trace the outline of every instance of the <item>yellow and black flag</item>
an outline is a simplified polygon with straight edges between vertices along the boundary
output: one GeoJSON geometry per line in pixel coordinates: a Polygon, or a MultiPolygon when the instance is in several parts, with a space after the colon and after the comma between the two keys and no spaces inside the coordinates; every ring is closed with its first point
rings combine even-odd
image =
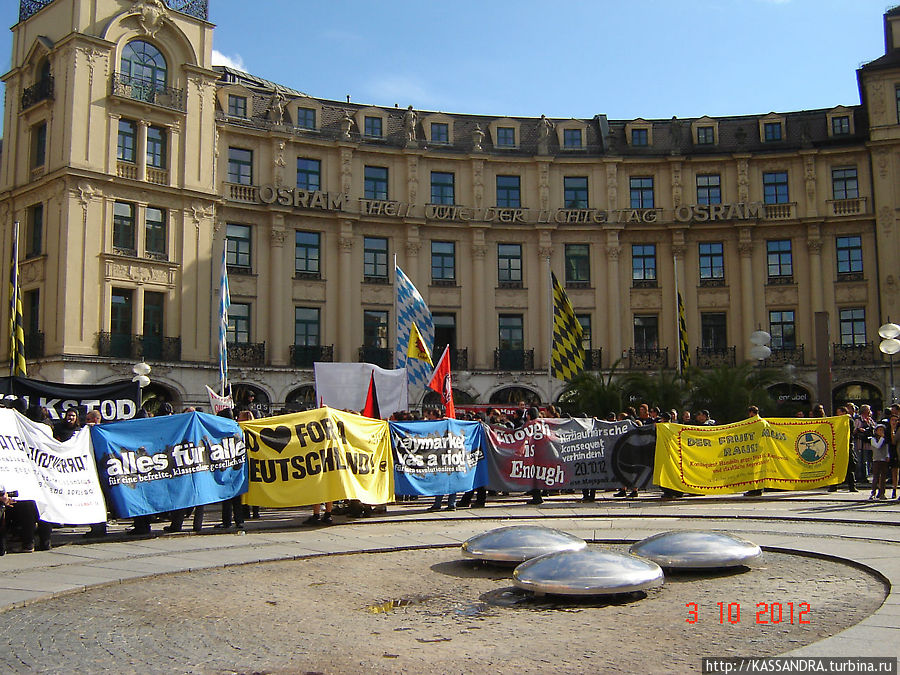
{"type": "Polygon", "coordinates": [[[550,374],[554,377],[561,380],[567,381],[584,370],[585,357],[582,345],[582,328],[575,315],[574,310],[568,297],[555,275],[551,271],[552,281],[553,311],[553,327],[550,374]]]}
{"type": "Polygon", "coordinates": [[[12,257],[10,279],[10,375],[26,377],[26,364],[24,344],[24,332],[23,307],[18,272],[18,236],[19,224],[16,220],[13,229],[12,257]]]}
{"type": "Polygon", "coordinates": [[[677,293],[678,315],[679,351],[679,372],[684,372],[690,365],[690,355],[688,343],[685,314],[685,310],[683,300],[680,292],[677,293]]]}

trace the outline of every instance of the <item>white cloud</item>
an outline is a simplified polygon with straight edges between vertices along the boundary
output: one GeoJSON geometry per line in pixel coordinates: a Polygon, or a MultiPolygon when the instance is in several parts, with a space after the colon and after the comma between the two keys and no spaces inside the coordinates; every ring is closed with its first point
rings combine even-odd
{"type": "Polygon", "coordinates": [[[246,72],[246,67],[241,56],[238,53],[232,56],[228,56],[213,48],[212,53],[212,65],[220,65],[246,72]]]}

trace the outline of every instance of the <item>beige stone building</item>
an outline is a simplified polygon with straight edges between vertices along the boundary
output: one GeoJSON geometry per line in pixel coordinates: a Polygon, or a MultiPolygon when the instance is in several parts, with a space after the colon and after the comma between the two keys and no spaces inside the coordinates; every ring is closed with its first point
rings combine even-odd
{"type": "MultiPolygon", "coordinates": [[[[226,248],[232,301],[229,326],[230,376],[241,397],[275,409],[312,400],[312,361],[366,361],[391,365],[395,332],[393,256],[425,297],[436,320],[436,343],[453,347],[455,384],[462,399],[480,403],[555,399],[563,385],[548,378],[550,270],[563,281],[583,326],[592,369],[672,369],[677,363],[676,283],[684,299],[691,360],[703,368],[749,360],[749,335],[760,327],[773,335],[768,365],[785,374],[775,394],[805,404],[830,399],[889,400],[889,364],[878,350],[878,326],[900,316],[897,260],[900,253],[900,10],[885,14],[885,56],[859,69],[861,106],[734,117],[656,120],[556,119],[461,115],[326,100],[210,63],[213,29],[205,1],[188,0],[22,0],[6,87],[0,191],[3,260],[9,260],[13,221],[21,222],[20,255],[29,376],[53,381],[102,382],[129,376],[134,362],[150,362],[154,392],[179,404],[201,402],[217,380],[219,264],[226,248]],[[831,359],[832,392],[819,392],[816,363],[831,359]],[[827,316],[828,337],[815,333],[815,315],[827,316]]],[[[5,354],[9,328],[0,329],[5,354]]]]}

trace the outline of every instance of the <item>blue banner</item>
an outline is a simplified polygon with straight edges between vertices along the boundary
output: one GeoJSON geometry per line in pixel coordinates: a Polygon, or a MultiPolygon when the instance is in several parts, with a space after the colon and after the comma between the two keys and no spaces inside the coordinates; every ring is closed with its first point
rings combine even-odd
{"type": "Polygon", "coordinates": [[[391,438],[394,462],[395,494],[432,496],[467,491],[486,485],[488,475],[484,451],[485,437],[481,423],[446,419],[438,421],[425,421],[404,423],[390,422],[391,438]]]}
{"type": "Polygon", "coordinates": [[[203,413],[194,412],[177,415],[121,421],[91,427],[91,436],[101,483],[108,487],[108,493],[115,512],[120,517],[134,517],[222,501],[247,491],[246,449],[242,432],[236,421],[203,413]]]}

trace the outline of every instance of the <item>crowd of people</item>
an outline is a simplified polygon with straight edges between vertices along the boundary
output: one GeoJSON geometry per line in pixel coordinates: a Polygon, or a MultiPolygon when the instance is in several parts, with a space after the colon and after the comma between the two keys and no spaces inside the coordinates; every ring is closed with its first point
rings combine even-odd
{"type": "MultiPolygon", "coordinates": [[[[887,489],[891,490],[890,499],[897,499],[900,479],[900,403],[875,413],[870,406],[848,402],[836,408],[834,414],[850,416],[850,442],[847,474],[843,482],[829,487],[829,492],[844,488],[851,492],[858,492],[861,485],[870,488],[869,500],[888,500],[887,489]]],[[[0,556],[5,554],[10,533],[17,535],[23,552],[50,549],[53,524],[41,520],[34,500],[19,500],[14,486],[0,485],[0,556]]],[[[36,423],[49,425],[54,438],[64,443],[84,426],[103,423],[99,411],[69,408],[56,423],[46,408],[28,407],[22,399],[11,399],[4,402],[36,423]]],[[[641,402],[636,408],[630,406],[617,413],[610,413],[603,419],[610,421],[630,420],[639,427],[668,422],[695,425],[717,425],[708,410],[664,410],[641,402]]],[[[522,406],[509,413],[497,408],[458,411],[457,419],[483,422],[493,426],[516,429],[539,417],[557,419],[572,416],[551,405],[544,409],[522,406]]],[[[132,528],[126,531],[128,535],[150,535],[153,521],[169,520],[163,531],[172,533],[182,531],[185,519],[193,513],[192,530],[199,533],[202,529],[205,509],[203,505],[156,515],[135,517],[132,528]]],[[[339,513],[354,517],[370,515],[375,507],[351,499],[337,504],[330,502],[312,505],[313,512],[303,525],[331,525],[334,515],[339,513]]],[[[482,487],[463,494],[458,500],[456,493],[435,496],[428,511],[485,507],[489,496],[507,497],[507,493],[490,491],[482,487]]],[[[260,519],[259,507],[243,505],[241,495],[221,503],[221,521],[213,526],[217,529],[243,531],[245,519],[260,519]]],[[[420,413],[409,411],[398,412],[390,417],[395,421],[437,420],[442,418],[442,410],[431,408],[420,413]]],[[[226,409],[220,415],[242,421],[253,419],[255,415],[249,408],[234,410],[226,409]]],[[[621,485],[611,497],[631,499],[638,497],[637,485],[621,485]]],[[[90,525],[86,538],[100,538],[107,535],[107,522],[90,525]]],[[[527,504],[541,504],[549,491],[533,490],[526,493],[527,504]]],[[[798,413],[798,417],[826,417],[824,405],[816,405],[808,413],[798,413]]],[[[597,489],[584,489],[581,502],[595,502],[597,489]]],[[[158,406],[157,415],[171,415],[175,412],[170,403],[158,406]]],[[[396,502],[416,502],[417,496],[396,495],[396,502]]],[[[747,412],[749,418],[759,415],[759,408],[750,405],[747,412]]],[[[150,417],[154,414],[142,407],[137,417],[150,417]]],[[[763,490],[751,490],[745,496],[759,496],[763,490]]],[[[190,405],[181,412],[192,412],[198,409],[190,405]]],[[[664,490],[663,497],[672,497],[664,490]]]]}

